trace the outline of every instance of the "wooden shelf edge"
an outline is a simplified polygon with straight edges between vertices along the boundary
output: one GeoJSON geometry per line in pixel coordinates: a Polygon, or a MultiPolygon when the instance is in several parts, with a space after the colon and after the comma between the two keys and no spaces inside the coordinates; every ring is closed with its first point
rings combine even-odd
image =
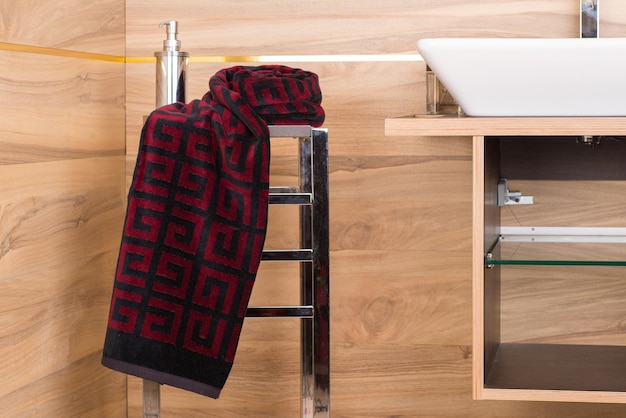
{"type": "Polygon", "coordinates": [[[570,136],[594,135],[611,136],[626,136],[626,117],[467,117],[432,115],[413,115],[411,116],[385,119],[385,136],[570,136]]]}
{"type": "Polygon", "coordinates": [[[519,401],[535,401],[558,402],[574,402],[597,403],[626,403],[626,393],[622,392],[594,391],[577,391],[555,390],[508,389],[483,388],[475,399],[478,400],[496,400],[519,401]]]}

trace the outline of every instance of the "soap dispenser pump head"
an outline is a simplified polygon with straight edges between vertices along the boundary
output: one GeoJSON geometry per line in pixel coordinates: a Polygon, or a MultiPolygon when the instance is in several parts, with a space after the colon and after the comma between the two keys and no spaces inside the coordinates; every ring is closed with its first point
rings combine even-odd
{"type": "Polygon", "coordinates": [[[160,23],[159,27],[166,26],[166,32],[167,38],[163,42],[163,51],[180,51],[181,42],[177,38],[177,21],[173,20],[160,23]]]}

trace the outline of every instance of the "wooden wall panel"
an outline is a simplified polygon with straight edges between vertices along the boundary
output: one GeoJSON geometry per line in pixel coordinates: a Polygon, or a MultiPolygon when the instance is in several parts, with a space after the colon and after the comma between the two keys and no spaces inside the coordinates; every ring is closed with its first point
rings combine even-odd
{"type": "MultiPolygon", "coordinates": [[[[0,42],[4,42],[50,48],[54,48],[120,56],[124,55],[124,33],[125,28],[124,11],[124,0],[95,0],[87,2],[79,0],[30,1],[17,0],[3,0],[0,4],[0,42]]],[[[43,70],[37,73],[42,74],[43,70]]]]}
{"type": "Polygon", "coordinates": [[[2,303],[0,323],[2,327],[1,345],[2,357],[0,364],[5,379],[0,392],[0,399],[28,385],[32,382],[44,379],[67,364],[75,362],[97,350],[94,341],[102,340],[110,293],[109,278],[102,275],[101,271],[110,271],[117,257],[112,250],[106,253],[83,258],[75,262],[52,267],[41,271],[2,279],[3,293],[0,299],[2,303]]]}
{"type": "MultiPolygon", "coordinates": [[[[416,344],[446,344],[471,345],[471,284],[464,278],[471,273],[467,262],[471,255],[457,252],[421,251],[353,250],[334,252],[331,258],[333,268],[340,276],[333,283],[331,305],[333,317],[331,330],[333,347],[337,350],[332,353],[339,355],[343,349],[358,347],[372,349],[378,346],[398,344],[399,352],[416,344]],[[448,263],[449,268],[441,269],[442,262],[448,263]]],[[[336,362],[335,369],[350,371],[350,363],[346,357],[346,363],[336,362]]],[[[371,360],[382,367],[393,358],[371,360]]]]}
{"type": "Polygon", "coordinates": [[[120,156],[0,166],[0,285],[3,290],[0,296],[0,373],[3,383],[0,389],[0,410],[12,412],[8,416],[35,416],[46,410],[46,416],[121,416],[125,408],[125,379],[115,373],[106,371],[100,364],[101,353],[123,215],[123,175],[125,156],[120,156]],[[16,403],[21,398],[27,402],[16,403]]]}
{"type": "Polygon", "coordinates": [[[10,393],[2,397],[2,415],[6,417],[36,417],[40,416],[51,417],[100,417],[104,418],[125,417],[127,408],[125,393],[119,389],[126,387],[126,376],[110,371],[100,365],[101,351],[98,351],[55,371],[45,378],[34,381],[25,387],[10,393]]]}
{"type": "Polygon", "coordinates": [[[84,257],[91,257],[102,252],[118,249],[123,213],[123,184],[124,156],[116,157],[69,160],[56,162],[0,166],[0,192],[3,202],[0,211],[2,222],[0,226],[0,280],[35,272],[84,257]]]}
{"type": "Polygon", "coordinates": [[[626,315],[624,304],[626,295],[619,267],[590,268],[580,267],[541,268],[535,267],[525,270],[513,267],[507,267],[502,270],[502,341],[567,344],[626,345],[626,336],[623,330],[623,319],[626,315]]]}
{"type": "MultiPolygon", "coordinates": [[[[416,53],[415,43],[419,38],[439,36],[578,37],[578,3],[572,0],[539,1],[493,0],[478,3],[467,0],[417,1],[341,1],[295,2],[286,0],[229,2],[186,0],[179,2],[127,0],[127,57],[148,57],[161,47],[163,32],[158,22],[178,19],[183,49],[194,57],[332,54],[325,62],[277,62],[317,72],[320,77],[330,143],[331,279],[331,407],[332,417],[446,417],[489,418],[623,416],[625,406],[520,402],[476,402],[471,400],[471,138],[384,137],[384,118],[425,112],[424,62],[345,61],[340,54],[416,53]]],[[[292,417],[298,415],[297,330],[289,324],[256,318],[246,321],[234,369],[219,401],[163,387],[163,417],[292,417]]],[[[154,107],[154,63],[128,63],[127,68],[127,138],[129,161],[134,160],[143,119],[154,107]]],[[[263,265],[252,295],[253,304],[293,299],[288,267],[263,265]]],[[[209,77],[222,68],[234,65],[257,65],[252,56],[243,62],[190,62],[187,100],[199,98],[206,92],[209,77]]],[[[292,242],[296,216],[280,211],[270,215],[269,246],[292,242]]],[[[626,22],[625,8],[615,0],[602,0],[608,17],[605,30],[620,37],[626,22]]],[[[272,182],[290,179],[288,164],[293,157],[283,148],[273,149],[272,182]]],[[[141,385],[138,378],[129,380],[129,416],[141,417],[141,385]]]]}
{"type": "Polygon", "coordinates": [[[600,5],[600,37],[626,37],[626,9],[622,1],[618,0],[604,0],[600,5]]]}
{"type": "Polygon", "coordinates": [[[287,0],[274,0],[270,3],[247,0],[234,4],[217,1],[186,0],[183,4],[160,0],[147,3],[143,0],[127,1],[127,56],[150,56],[155,46],[161,46],[162,31],[158,29],[158,23],[165,20],[179,20],[184,49],[195,55],[239,56],[243,55],[302,54],[365,54],[415,52],[415,41],[421,37],[444,36],[484,36],[535,37],[578,36],[578,6],[571,0],[564,0],[520,2],[515,0],[474,2],[465,0],[425,1],[407,2],[403,0],[393,0],[382,2],[350,0],[341,2],[328,0],[304,3],[287,0]]]}
{"type": "Polygon", "coordinates": [[[126,417],[126,376],[103,368],[100,361],[124,212],[125,142],[124,0],[96,0],[92,2],[61,0],[43,2],[7,0],[0,3],[0,57],[3,67],[0,89],[0,215],[0,378],[0,415],[8,417],[126,417]]]}
{"type": "Polygon", "coordinates": [[[0,85],[0,93],[3,98],[0,107],[3,122],[0,126],[0,164],[13,164],[123,154],[125,149],[124,136],[124,65],[120,63],[51,56],[19,52],[0,51],[3,64],[3,81],[0,85]],[[42,71],[32,71],[39,67],[42,71]]]}
{"type": "Polygon", "coordinates": [[[594,181],[512,180],[509,184],[509,189],[523,191],[524,195],[534,196],[535,204],[505,207],[502,211],[502,225],[513,226],[564,226],[579,227],[626,226],[626,215],[623,210],[626,199],[621,191],[626,185],[625,181],[594,181]]]}

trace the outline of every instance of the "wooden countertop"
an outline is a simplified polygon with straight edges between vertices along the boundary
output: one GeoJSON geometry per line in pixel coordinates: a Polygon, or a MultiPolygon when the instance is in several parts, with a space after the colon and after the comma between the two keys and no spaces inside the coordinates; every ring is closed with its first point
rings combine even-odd
{"type": "Polygon", "coordinates": [[[548,136],[589,135],[610,136],[626,136],[626,117],[465,117],[442,115],[414,115],[412,116],[385,119],[385,135],[390,136],[548,136]]]}

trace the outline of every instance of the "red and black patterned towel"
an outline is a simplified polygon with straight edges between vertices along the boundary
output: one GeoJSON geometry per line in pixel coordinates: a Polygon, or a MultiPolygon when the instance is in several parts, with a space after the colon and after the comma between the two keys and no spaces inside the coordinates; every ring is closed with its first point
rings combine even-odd
{"type": "Polygon", "coordinates": [[[158,108],[148,117],[142,132],[138,157],[128,199],[128,205],[113,292],[102,363],[112,369],[217,398],[231,369],[245,313],[261,256],[267,224],[270,150],[268,124],[303,124],[320,126],[324,119],[318,78],[314,73],[282,66],[237,67],[219,71],[209,81],[210,91],[201,99],[186,104],[178,103],[158,108]]]}

